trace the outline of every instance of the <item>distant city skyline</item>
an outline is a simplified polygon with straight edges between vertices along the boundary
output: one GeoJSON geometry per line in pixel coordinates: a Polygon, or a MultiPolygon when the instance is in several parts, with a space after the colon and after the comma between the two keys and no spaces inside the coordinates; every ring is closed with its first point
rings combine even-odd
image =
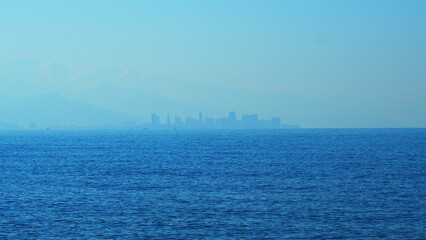
{"type": "Polygon", "coordinates": [[[269,119],[260,119],[258,114],[242,114],[240,119],[237,117],[237,113],[234,111],[230,111],[226,117],[216,118],[203,116],[202,112],[198,113],[198,118],[190,117],[172,116],[168,113],[162,121],[160,116],[153,112],[150,117],[150,121],[139,121],[139,123],[134,121],[124,121],[119,124],[101,124],[97,125],[79,124],[61,124],[39,125],[35,122],[32,121],[27,124],[22,125],[0,122],[0,130],[30,130],[34,131],[39,130],[172,130],[185,129],[189,130],[212,129],[293,129],[300,128],[300,125],[294,124],[287,124],[282,122],[280,117],[273,117],[269,119]]]}
{"type": "Polygon", "coordinates": [[[229,111],[227,117],[216,118],[208,117],[204,117],[202,112],[198,113],[198,118],[191,117],[187,117],[183,118],[180,116],[173,116],[173,123],[169,113],[165,118],[165,123],[162,123],[160,116],[155,113],[151,113],[151,120],[150,124],[145,124],[143,125],[151,129],[270,129],[293,128],[301,128],[297,125],[282,124],[280,117],[273,117],[270,119],[259,119],[258,114],[243,114],[240,120],[237,116],[237,113],[234,111],[229,111]]]}
{"type": "Polygon", "coordinates": [[[30,108],[21,108],[23,101],[47,94],[55,94],[91,105],[80,111],[72,112],[82,114],[81,119],[70,117],[83,123],[99,125],[111,123],[86,111],[91,107],[104,114],[114,115],[115,123],[125,117],[129,120],[147,118],[155,111],[165,117],[168,112],[184,116],[201,113],[218,118],[231,109],[241,112],[255,112],[267,118],[280,117],[290,124],[298,124],[307,128],[377,128],[426,127],[426,26],[426,1],[378,0],[373,1],[309,0],[278,0],[258,1],[234,0],[198,1],[194,0],[168,1],[129,0],[123,1],[103,1],[79,0],[67,1],[47,0],[29,1],[1,0],[0,5],[0,101],[2,97],[16,100],[16,114],[12,110],[14,105],[0,107],[0,122],[22,125],[24,121],[43,121],[43,125],[56,124],[69,125],[68,113],[61,118],[49,113],[57,122],[43,118],[44,109],[37,107],[39,114],[30,108]],[[25,112],[31,112],[35,119],[18,119],[26,116],[25,112]]]}

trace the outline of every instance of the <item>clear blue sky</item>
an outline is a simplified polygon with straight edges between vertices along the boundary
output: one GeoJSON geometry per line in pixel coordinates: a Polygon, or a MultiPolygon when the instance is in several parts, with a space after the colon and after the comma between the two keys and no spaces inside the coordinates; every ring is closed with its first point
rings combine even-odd
{"type": "MultiPolygon", "coordinates": [[[[6,63],[20,59],[57,63],[79,69],[133,69],[143,72],[153,72],[166,76],[169,80],[165,86],[156,86],[149,90],[170,98],[193,104],[210,104],[224,110],[235,110],[239,112],[258,112],[267,117],[276,115],[295,123],[313,127],[426,127],[426,1],[396,1],[392,0],[360,1],[252,1],[244,0],[222,1],[110,1],[76,0],[71,1],[45,0],[36,1],[22,0],[0,0],[0,63],[6,63]]],[[[148,89],[147,85],[135,83],[132,88],[148,89]]],[[[116,87],[130,87],[121,84],[117,79],[116,87]]]]}

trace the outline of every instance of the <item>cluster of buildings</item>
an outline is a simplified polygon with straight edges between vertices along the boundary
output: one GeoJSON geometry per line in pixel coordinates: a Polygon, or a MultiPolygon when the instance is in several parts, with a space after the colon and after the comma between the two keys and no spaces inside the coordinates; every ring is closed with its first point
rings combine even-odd
{"type": "Polygon", "coordinates": [[[174,129],[270,129],[293,128],[301,128],[297,125],[292,125],[282,124],[280,117],[275,117],[265,120],[258,118],[258,114],[243,114],[240,119],[238,119],[235,111],[230,111],[228,116],[216,119],[209,117],[204,117],[202,113],[199,113],[197,118],[191,117],[182,118],[178,117],[171,118],[169,114],[161,122],[159,115],[152,113],[150,121],[143,123],[138,123],[130,121],[119,124],[88,125],[84,126],[71,124],[72,125],[51,125],[39,127],[36,123],[32,122],[27,126],[22,126],[15,124],[0,123],[0,130],[144,130],[153,129],[151,130],[174,129]]]}
{"type": "Polygon", "coordinates": [[[227,117],[217,119],[208,117],[203,117],[203,113],[199,113],[198,118],[188,117],[184,119],[180,117],[174,117],[173,122],[171,120],[169,115],[167,115],[165,123],[162,123],[159,116],[155,113],[151,113],[151,122],[148,124],[150,129],[276,129],[283,128],[280,117],[274,117],[268,120],[259,120],[257,114],[246,114],[242,115],[241,119],[237,119],[235,111],[230,111],[227,117]]]}

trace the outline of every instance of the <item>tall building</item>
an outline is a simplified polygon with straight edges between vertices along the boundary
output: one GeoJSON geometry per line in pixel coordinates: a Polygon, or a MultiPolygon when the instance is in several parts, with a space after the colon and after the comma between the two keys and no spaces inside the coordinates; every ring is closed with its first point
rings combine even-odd
{"type": "MultiPolygon", "coordinates": [[[[165,123],[161,123],[159,116],[155,113],[151,113],[151,123],[148,123],[147,126],[153,129],[279,129],[285,127],[281,123],[281,118],[277,117],[273,117],[269,119],[259,119],[257,114],[243,114],[240,119],[237,119],[236,112],[234,111],[230,111],[227,116],[217,119],[204,116],[200,111],[197,117],[190,117],[182,118],[178,116],[174,117],[174,122],[171,122],[171,118],[169,112],[167,115],[165,119],[164,118],[165,123]]],[[[134,126],[130,126],[130,127],[126,125],[126,127],[131,128],[135,128],[134,126]]]]}
{"type": "Polygon", "coordinates": [[[243,128],[253,129],[258,127],[259,124],[258,119],[258,115],[256,114],[244,114],[242,117],[242,124],[243,128]]]}
{"type": "Polygon", "coordinates": [[[256,114],[245,114],[242,116],[242,120],[246,122],[250,122],[254,123],[258,121],[258,115],[256,114]]]}
{"type": "Polygon", "coordinates": [[[203,117],[201,111],[199,114],[199,123],[202,124],[203,122],[203,117]]]}
{"type": "Polygon", "coordinates": [[[196,120],[192,117],[187,117],[185,120],[185,127],[189,129],[190,129],[194,128],[196,120]]]}
{"type": "Polygon", "coordinates": [[[229,120],[233,121],[236,120],[236,112],[234,111],[230,111],[232,112],[229,112],[228,116],[229,120]]]}
{"type": "Polygon", "coordinates": [[[160,125],[160,123],[159,116],[158,116],[154,113],[152,113],[151,116],[151,124],[154,125],[160,125]]]}
{"type": "Polygon", "coordinates": [[[272,118],[271,119],[271,127],[274,128],[281,128],[281,119],[278,117],[274,117],[272,118]]]}
{"type": "Polygon", "coordinates": [[[216,128],[217,127],[216,124],[216,120],[213,118],[206,117],[204,120],[204,124],[203,124],[205,128],[212,129],[216,128]]]}
{"type": "Polygon", "coordinates": [[[182,121],[181,117],[174,117],[174,123],[177,127],[178,126],[182,125],[182,121]]]}

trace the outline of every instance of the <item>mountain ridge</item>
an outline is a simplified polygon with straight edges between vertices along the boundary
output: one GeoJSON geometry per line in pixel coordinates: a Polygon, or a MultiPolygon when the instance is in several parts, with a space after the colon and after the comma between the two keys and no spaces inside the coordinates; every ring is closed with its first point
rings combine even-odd
{"type": "Polygon", "coordinates": [[[63,125],[86,126],[90,125],[119,124],[129,121],[141,122],[142,119],[134,115],[108,110],[97,108],[86,102],[79,100],[68,98],[56,93],[44,94],[23,98],[13,98],[0,96],[0,122],[11,124],[16,124],[20,126],[27,126],[32,123],[45,127],[53,125],[63,125]]]}

